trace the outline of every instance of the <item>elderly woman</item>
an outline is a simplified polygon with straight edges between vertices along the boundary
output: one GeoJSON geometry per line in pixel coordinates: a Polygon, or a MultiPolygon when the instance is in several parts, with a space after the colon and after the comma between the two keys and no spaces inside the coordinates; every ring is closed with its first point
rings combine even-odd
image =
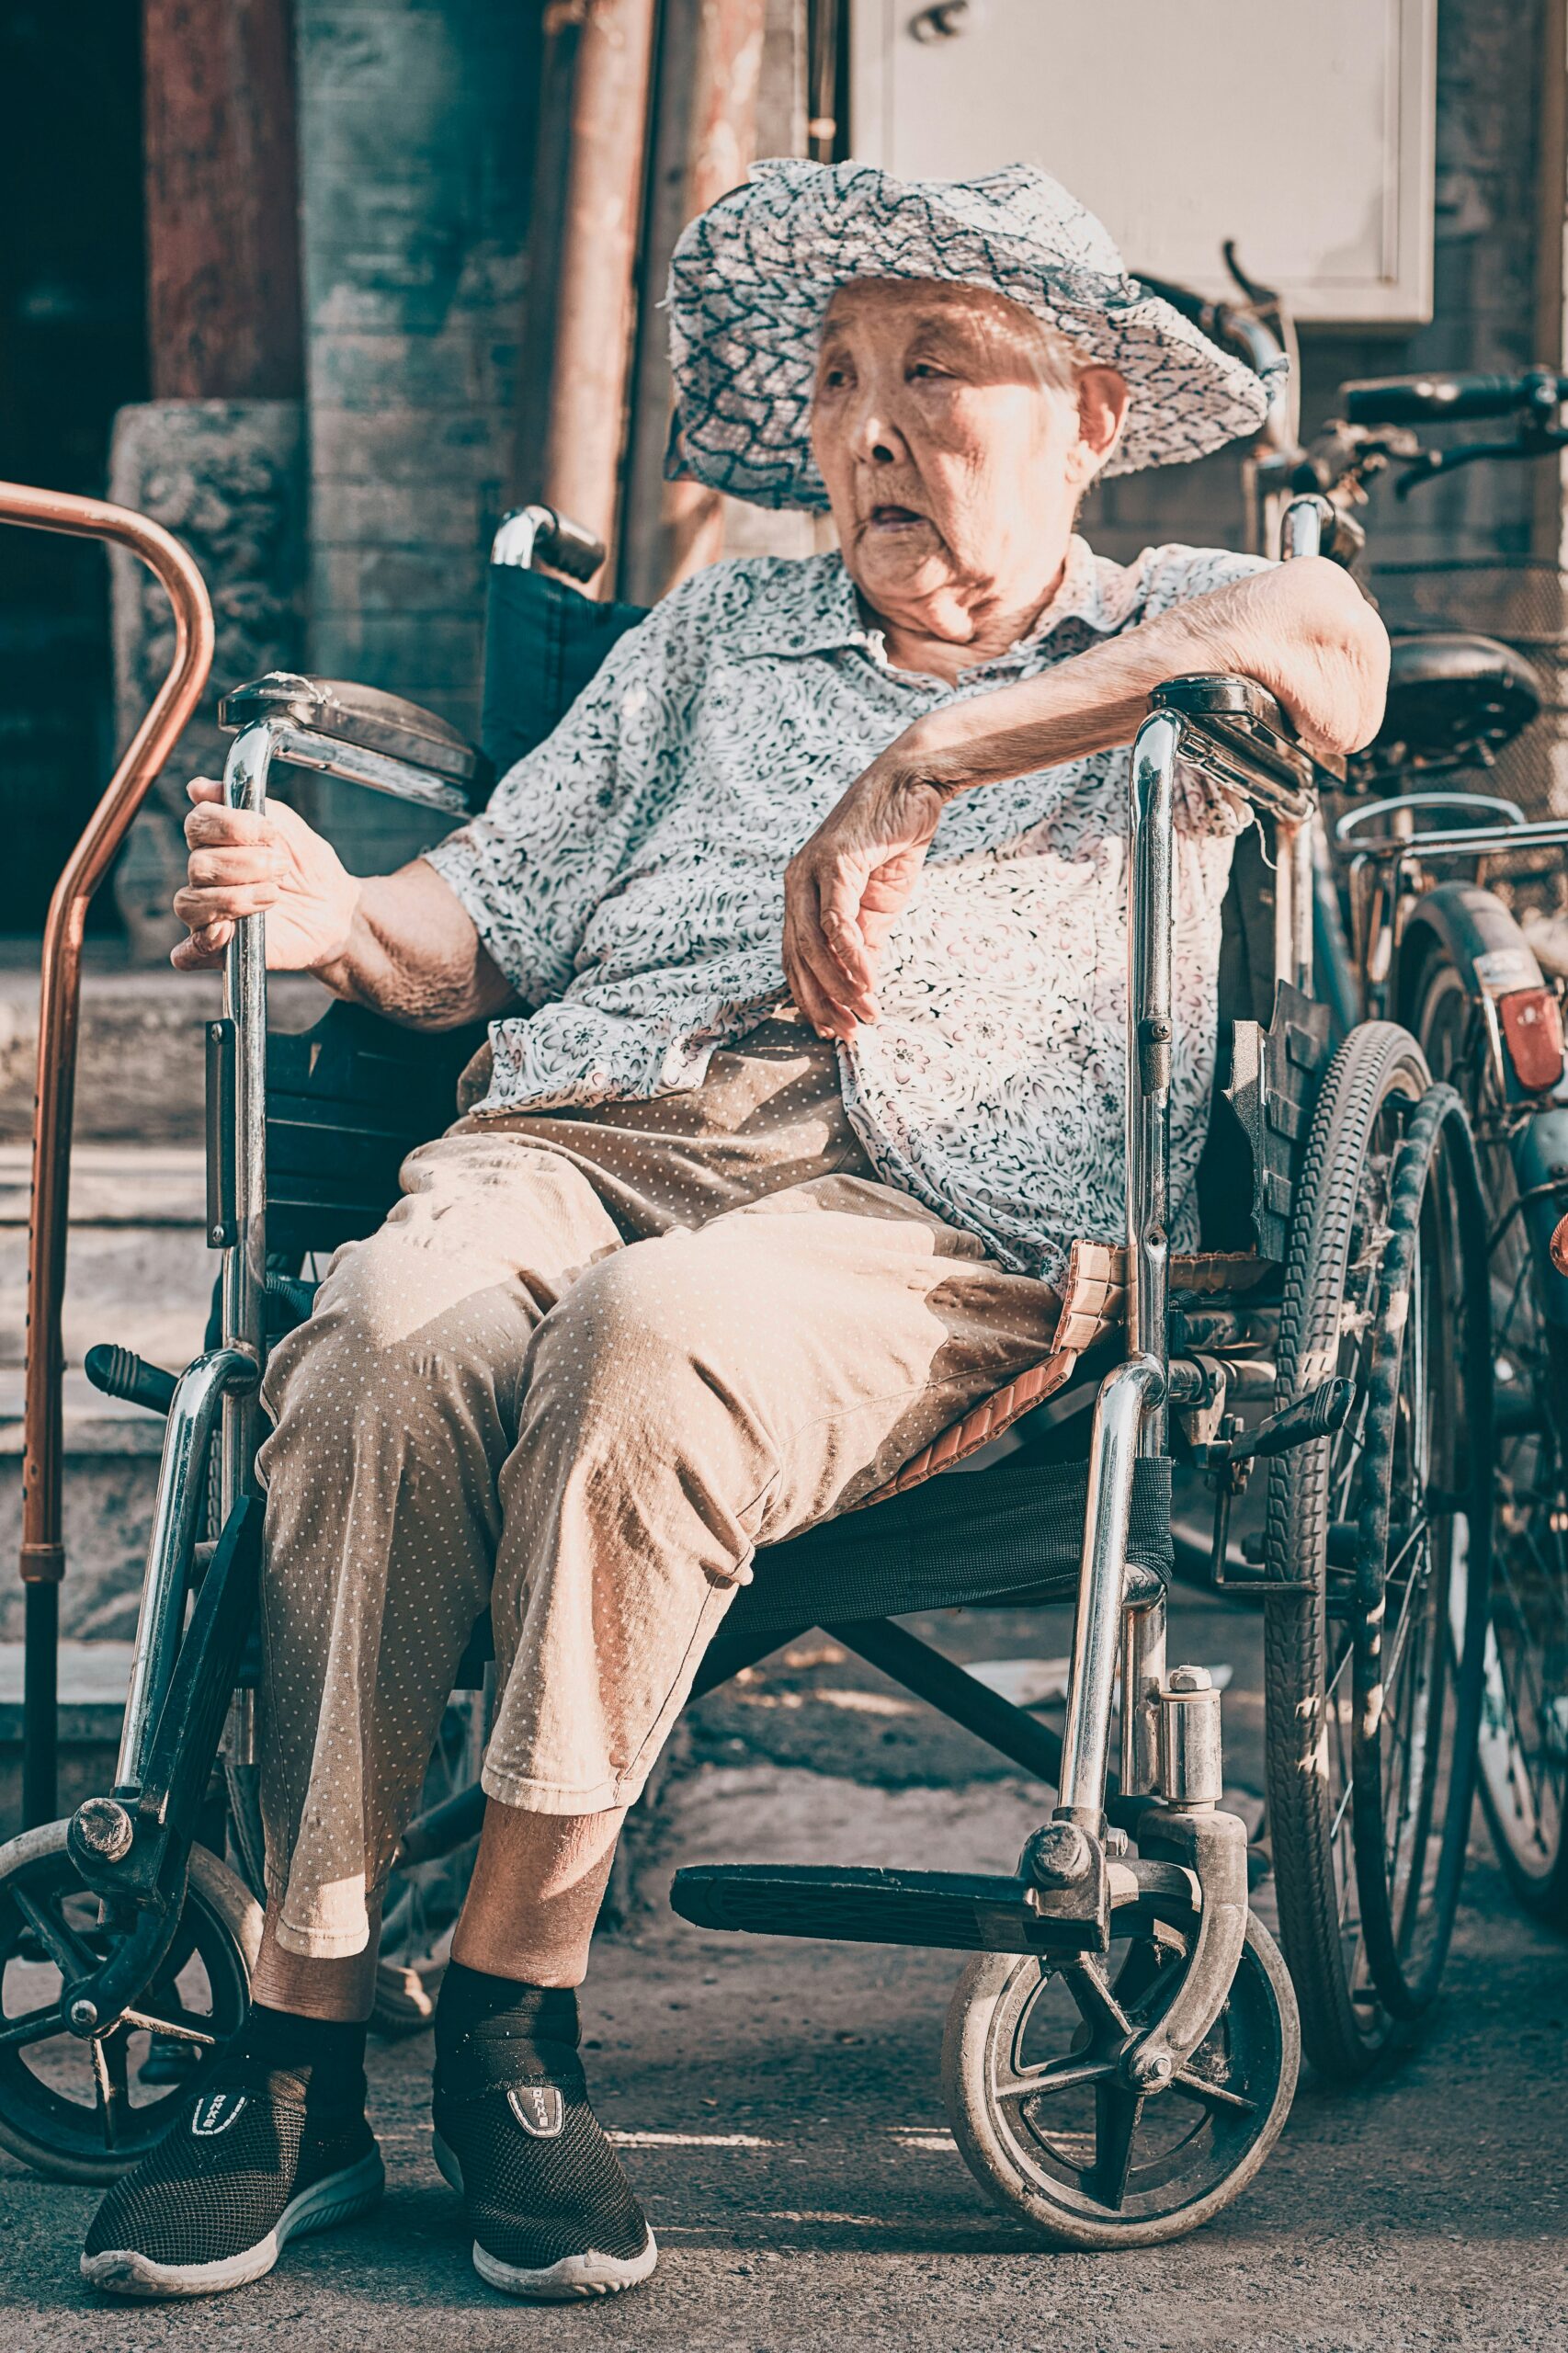
{"type": "MultiPolygon", "coordinates": [[[[249,817],[195,786],[182,967],[213,962],[239,916],[266,908],[269,961],[409,1025],[492,1024],[456,1127],[409,1158],[386,1226],[337,1255],[309,1321],[271,1360],[261,1746],[269,1899],[252,2019],[162,2147],[108,2195],[88,2237],[87,2277],[129,2292],[171,2295],[233,2285],[268,2269],[288,2234],[362,2211],[381,2184],[361,2071],[381,1890],[470,1629],[489,1607],[498,1668],[484,1833],[436,2017],[436,2152],[464,2200],[481,2275],[515,2294],[583,2297],[646,2278],[654,2241],[584,2091],[574,1995],[618,1833],[756,1551],[856,1504],[983,1395],[1047,1354],[1070,1242],[1119,1230],[1127,746],[1158,681],[1194,669],[1248,672],[1275,691],[1310,742],[1346,752],[1376,730],[1387,651],[1378,622],[1341,573],[1170,546],[1120,567],[1074,536],[1077,506],[1098,474],[1199,455],[1260,421],[1267,390],[1127,277],[1103,229],[1038,173],[905,186],[874,169],[768,165],[687,231],[672,275],[681,460],[704,482],[766,504],[828,506],[837,552],[723,563],[687,582],[623,640],[551,739],[504,778],[486,813],[394,875],[360,880],[287,808],[249,817]]],[[[1193,776],[1182,809],[1174,1167],[1187,1224],[1211,1068],[1221,903],[1239,814],[1193,776]]]]}

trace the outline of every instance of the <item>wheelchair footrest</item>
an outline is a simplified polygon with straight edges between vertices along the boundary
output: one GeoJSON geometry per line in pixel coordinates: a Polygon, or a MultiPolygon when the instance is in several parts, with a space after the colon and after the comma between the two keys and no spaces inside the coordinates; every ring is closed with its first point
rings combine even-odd
{"type": "Polygon", "coordinates": [[[1027,1882],[1010,1876],[827,1866],[733,1865],[692,1867],[676,1871],[671,1890],[672,1906],[682,1917],[703,1927],[848,1941],[960,1949],[1028,1952],[1096,1949],[1102,1940],[1096,1919],[1044,1918],[1031,1906],[1027,1882]]]}

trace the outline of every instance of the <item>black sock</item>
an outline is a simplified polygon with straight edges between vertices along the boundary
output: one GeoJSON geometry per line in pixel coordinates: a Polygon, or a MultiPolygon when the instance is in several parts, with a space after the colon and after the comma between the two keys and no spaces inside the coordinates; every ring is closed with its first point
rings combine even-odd
{"type": "Polygon", "coordinates": [[[487,2042],[518,2040],[533,2045],[547,2043],[576,2050],[580,2033],[575,1992],[571,1989],[544,1988],[480,1972],[452,1961],[448,1965],[438,1995],[434,2024],[437,2066],[455,2061],[469,2040],[487,2042]]]}
{"type": "Polygon", "coordinates": [[[232,2048],[234,2052],[267,2069],[291,2074],[303,2079],[310,2100],[332,2108],[363,2106],[365,2095],[364,2065],[368,2029],[365,2021],[325,2020],[255,2005],[232,2048]]]}

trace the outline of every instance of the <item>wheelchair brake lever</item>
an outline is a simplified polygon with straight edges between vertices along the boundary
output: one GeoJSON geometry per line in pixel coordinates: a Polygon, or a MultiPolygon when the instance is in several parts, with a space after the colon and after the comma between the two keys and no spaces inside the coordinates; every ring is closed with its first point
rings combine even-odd
{"type": "Polygon", "coordinates": [[[1296,1448],[1333,1435],[1344,1425],[1355,1398],[1355,1383],[1346,1378],[1332,1377],[1265,1418],[1255,1428],[1213,1441],[1197,1451],[1203,1467],[1214,1469],[1281,1455],[1296,1448]]]}

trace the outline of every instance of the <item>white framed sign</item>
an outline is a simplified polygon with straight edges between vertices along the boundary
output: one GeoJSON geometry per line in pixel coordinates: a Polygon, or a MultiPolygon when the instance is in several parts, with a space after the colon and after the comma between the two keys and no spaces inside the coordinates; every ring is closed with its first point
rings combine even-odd
{"type": "Polygon", "coordinates": [[[1106,222],[1131,266],[1215,295],[1229,291],[1220,247],[1231,236],[1252,277],[1280,289],[1301,321],[1412,325],[1431,317],[1437,0],[853,0],[850,153],[909,177],[970,176],[1020,160],[1047,168],[1106,222]]]}

